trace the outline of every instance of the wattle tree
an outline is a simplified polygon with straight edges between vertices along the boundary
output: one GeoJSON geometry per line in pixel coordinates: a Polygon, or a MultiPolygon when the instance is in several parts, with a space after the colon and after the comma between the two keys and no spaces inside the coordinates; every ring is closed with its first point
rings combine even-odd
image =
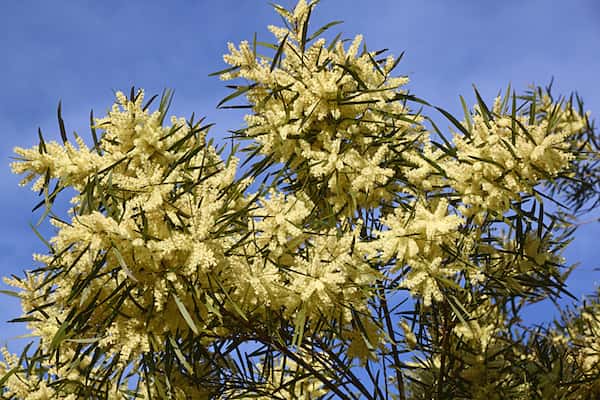
{"type": "Polygon", "coordinates": [[[599,204],[598,137],[578,95],[557,98],[549,88],[533,87],[519,96],[511,89],[487,103],[475,88],[476,103],[471,108],[461,96],[464,115],[457,117],[407,91],[408,77],[394,75],[401,58],[367,49],[360,35],[350,39],[329,35],[336,21],[316,29],[308,23],[318,1],[300,0],[292,11],[276,5],[284,26],[269,26],[275,42],[254,41],[231,44],[224,60],[230,67],[215,74],[232,83],[233,92],[219,103],[220,108],[246,108],[245,125],[220,144],[206,138],[210,125],[202,119],[167,118],[172,92],[146,100],[142,89],[119,94],[106,117],[90,120],[92,145],[66,131],[58,108],[61,143],[40,138],[37,147],[14,149],[19,158],[10,167],[43,196],[38,206],[56,230],[51,238],[40,237],[48,249],[34,256],[40,268],[6,279],[21,300],[23,315],[19,318],[37,338],[18,355],[4,351],[0,369],[0,399],[595,399],[600,398],[600,304],[598,296],[562,312],[564,319],[533,327],[522,321],[522,309],[531,304],[568,295],[566,279],[572,269],[561,254],[578,226],[575,217],[599,204]],[[52,208],[65,192],[73,194],[69,215],[58,215],[52,208]],[[433,121],[434,114],[445,117],[453,127],[445,133],[433,121]]]}

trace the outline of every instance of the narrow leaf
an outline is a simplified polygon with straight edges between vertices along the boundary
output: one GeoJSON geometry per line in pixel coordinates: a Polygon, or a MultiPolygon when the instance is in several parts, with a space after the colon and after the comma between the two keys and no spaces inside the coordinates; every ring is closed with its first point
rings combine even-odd
{"type": "Polygon", "coordinates": [[[7,295],[17,298],[21,299],[20,298],[19,293],[11,290],[1,290],[0,288],[0,294],[4,294],[7,295]]]}
{"type": "Polygon", "coordinates": [[[96,338],[92,338],[72,339],[67,339],[64,341],[82,344],[90,344],[95,343],[101,340],[101,338],[99,337],[94,337],[96,338]]]}
{"type": "Polygon", "coordinates": [[[64,122],[61,113],[61,101],[59,101],[57,111],[57,116],[59,125],[60,133],[60,134],[64,144],[68,141],[64,122]]]}
{"type": "Polygon", "coordinates": [[[310,17],[312,11],[312,7],[309,7],[306,18],[304,20],[302,27],[301,37],[300,48],[302,55],[304,52],[306,47],[307,39],[308,28],[310,17]]]}
{"type": "Polygon", "coordinates": [[[529,120],[529,125],[533,125],[535,121],[536,107],[536,101],[537,101],[536,97],[536,93],[534,90],[533,95],[533,96],[530,103],[529,120]]]}
{"type": "Polygon", "coordinates": [[[211,73],[208,75],[209,77],[221,75],[225,73],[232,72],[240,68],[237,66],[233,66],[231,67],[226,68],[222,70],[221,70],[211,73]]]}
{"type": "Polygon", "coordinates": [[[38,135],[40,142],[38,148],[40,154],[47,153],[47,151],[44,139],[43,138],[41,128],[38,127],[38,135]]]}
{"type": "Polygon", "coordinates": [[[471,116],[468,106],[467,105],[465,100],[462,95],[459,95],[464,114],[466,123],[467,125],[467,130],[472,133],[471,116]]]}
{"type": "Polygon", "coordinates": [[[158,96],[159,95],[155,94],[149,99],[143,107],[143,111],[146,111],[152,103],[158,96]]]}
{"type": "Polygon", "coordinates": [[[402,51],[400,55],[396,59],[392,65],[390,69],[389,67],[389,73],[391,73],[397,66],[402,59],[405,53],[405,51],[402,51]]]}
{"type": "Polygon", "coordinates": [[[0,378],[0,388],[3,388],[7,380],[13,375],[19,371],[19,366],[15,366],[4,374],[5,375],[0,378]]]}
{"type": "Polygon", "coordinates": [[[177,358],[188,372],[188,373],[193,374],[193,369],[192,367],[186,359],[181,350],[175,339],[173,339],[170,335],[169,337],[169,341],[174,351],[177,358]]]}
{"type": "Polygon", "coordinates": [[[177,307],[179,310],[182,316],[188,325],[195,335],[199,335],[199,333],[200,333],[191,316],[183,303],[176,294],[173,293],[173,297],[177,307]]]}
{"type": "Polygon", "coordinates": [[[94,145],[94,147],[99,155],[101,155],[101,151],[95,125],[94,122],[94,117],[93,110],[90,110],[90,128],[94,145]]]}
{"type": "Polygon", "coordinates": [[[219,280],[213,277],[213,279],[218,286],[226,297],[229,302],[233,307],[236,312],[246,321],[250,321],[249,320],[245,314],[241,309],[237,303],[232,299],[219,281],[219,280]]]}
{"type": "Polygon", "coordinates": [[[286,43],[287,43],[287,39],[289,34],[286,34],[282,40],[277,50],[270,67],[270,71],[272,72],[279,61],[283,51],[283,49],[286,43]]]}
{"type": "Polygon", "coordinates": [[[468,138],[472,137],[471,136],[469,131],[453,116],[450,113],[439,107],[434,107],[441,113],[468,138]]]}
{"type": "Polygon", "coordinates": [[[483,100],[475,85],[473,85],[473,86],[476,96],[480,110],[481,114],[483,118],[484,122],[488,128],[490,128],[489,121],[493,119],[491,114],[487,106],[483,100]]]}
{"type": "Polygon", "coordinates": [[[55,334],[50,344],[50,348],[52,349],[56,349],[66,336],[66,333],[68,325],[68,320],[64,320],[61,325],[55,334]]]}
{"type": "MultiPolygon", "coordinates": [[[[245,86],[238,86],[236,91],[222,99],[217,105],[217,108],[224,108],[226,107],[221,107],[223,104],[241,95],[254,88],[258,84],[254,84],[245,86]]],[[[229,106],[230,108],[234,106],[229,106]]]]}
{"type": "Polygon", "coordinates": [[[336,25],[343,23],[344,22],[340,20],[336,20],[329,23],[323,26],[313,33],[307,40],[307,42],[309,42],[321,35],[323,33],[330,28],[336,25]]]}
{"type": "Polygon", "coordinates": [[[512,99],[511,120],[511,142],[514,147],[516,143],[516,124],[517,118],[516,120],[517,115],[516,114],[517,110],[516,101],[516,95],[514,90],[513,90],[512,95],[512,99]]]}
{"type": "Polygon", "coordinates": [[[132,272],[128,267],[124,259],[118,249],[113,245],[113,247],[112,248],[119,263],[121,267],[128,277],[135,282],[139,282],[137,278],[134,276],[132,272]]]}
{"type": "Polygon", "coordinates": [[[303,305],[297,313],[294,324],[294,335],[292,341],[292,346],[301,346],[303,338],[306,321],[306,311],[303,305]]]}
{"type": "Polygon", "coordinates": [[[54,250],[50,243],[46,240],[36,228],[35,226],[30,223],[29,224],[29,225],[34,232],[37,237],[47,246],[51,253],[54,253],[54,250]]]}

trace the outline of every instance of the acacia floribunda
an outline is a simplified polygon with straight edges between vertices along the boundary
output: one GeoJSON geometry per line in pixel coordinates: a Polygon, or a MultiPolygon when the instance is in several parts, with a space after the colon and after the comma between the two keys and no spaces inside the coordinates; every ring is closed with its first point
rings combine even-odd
{"type": "Polygon", "coordinates": [[[600,327],[597,298],[543,328],[530,328],[518,318],[524,306],[566,294],[565,280],[570,271],[561,255],[576,225],[568,215],[598,202],[598,139],[578,97],[554,98],[549,88],[534,88],[519,97],[510,88],[488,105],[475,90],[477,103],[470,109],[461,97],[464,109],[462,120],[406,91],[407,77],[393,75],[400,59],[367,49],[360,35],[349,41],[324,36],[336,22],[315,30],[308,23],[317,2],[300,1],[292,11],[276,5],[285,27],[269,27],[277,41],[230,44],[224,59],[230,67],[216,74],[224,80],[235,80],[234,91],[218,106],[247,108],[246,125],[232,135],[241,148],[242,166],[233,148],[230,155],[206,138],[209,123],[166,117],[172,94],[164,93],[156,112],[141,90],[118,96],[107,117],[90,120],[94,145],[90,149],[79,136],[69,140],[58,112],[63,143],[40,141],[37,147],[14,149],[19,157],[11,167],[44,196],[40,203],[57,233],[47,241],[48,253],[34,255],[41,267],[6,281],[18,289],[27,326],[39,340],[18,356],[5,352],[0,368],[0,397],[7,399],[240,398],[289,399],[415,399],[596,398],[600,393],[600,327]],[[63,189],[74,189],[70,216],[60,217],[51,208],[63,189]],[[441,132],[427,113],[440,111],[455,127],[448,133],[441,132]],[[231,105],[243,96],[248,103],[231,105]]]}

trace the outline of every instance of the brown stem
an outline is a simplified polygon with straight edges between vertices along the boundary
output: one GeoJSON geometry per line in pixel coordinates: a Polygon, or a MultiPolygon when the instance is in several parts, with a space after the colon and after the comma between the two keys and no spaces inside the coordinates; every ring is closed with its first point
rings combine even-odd
{"type": "Polygon", "coordinates": [[[437,399],[441,399],[443,387],[445,379],[446,371],[445,373],[446,365],[446,357],[448,353],[450,343],[449,338],[451,333],[451,329],[449,326],[449,318],[448,307],[444,308],[442,334],[442,341],[441,345],[442,351],[441,350],[440,371],[438,380],[437,391],[437,399]]]}
{"type": "Polygon", "coordinates": [[[396,342],[395,336],[386,296],[383,288],[381,288],[381,300],[384,312],[386,327],[391,340],[392,353],[394,360],[394,369],[396,376],[399,395],[400,400],[405,400],[405,390],[402,373],[400,368],[401,364],[398,353],[398,348],[396,342]]]}

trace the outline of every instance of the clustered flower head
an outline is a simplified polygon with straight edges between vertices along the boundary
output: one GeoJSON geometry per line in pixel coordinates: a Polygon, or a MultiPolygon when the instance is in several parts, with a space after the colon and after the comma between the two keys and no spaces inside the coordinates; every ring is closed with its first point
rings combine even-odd
{"type": "Polygon", "coordinates": [[[531,193],[532,189],[543,179],[554,176],[566,169],[574,156],[571,150],[571,138],[578,132],[585,128],[585,117],[572,111],[570,106],[563,107],[552,103],[547,95],[538,101],[540,115],[511,117],[503,107],[501,98],[496,98],[492,112],[493,120],[486,119],[486,113],[477,105],[473,119],[470,138],[455,134],[454,139],[459,160],[444,165],[452,186],[461,197],[464,204],[462,211],[465,216],[476,215],[482,211],[502,213],[509,209],[511,201],[520,201],[522,193],[531,193]]]}
{"type": "MultiPolygon", "coordinates": [[[[81,152],[65,151],[73,148],[68,143],[63,147],[51,142],[41,152],[34,149],[15,149],[22,159],[12,164],[14,171],[47,176],[75,189],[71,221],[52,219],[58,233],[50,239],[52,254],[34,256],[36,260],[46,265],[44,272],[30,273],[27,283],[15,278],[6,282],[22,289],[24,312],[34,316],[28,327],[41,338],[43,351],[51,351],[58,335],[64,335],[62,347],[74,349],[78,340],[87,340],[100,346],[108,357],[114,358],[123,367],[150,350],[152,336],[164,340],[186,329],[196,335],[209,332],[217,336],[227,329],[214,321],[222,317],[212,304],[221,300],[208,295],[208,289],[218,281],[227,288],[236,283],[227,281],[235,273],[225,253],[237,238],[219,234],[230,223],[227,214],[243,208],[247,200],[226,189],[231,187],[236,172],[237,158],[222,161],[215,148],[206,141],[206,127],[172,117],[170,126],[162,126],[164,112],[160,110],[150,114],[143,106],[143,91],[139,91],[134,99],[127,99],[123,93],[117,93],[117,101],[107,117],[95,121],[96,128],[105,130],[95,153],[81,145],[81,152]],[[72,338],[73,325],[84,316],[87,325],[72,338]],[[45,283],[58,277],[61,284],[49,290],[45,283]],[[44,311],[38,311],[41,303],[48,304],[44,311]],[[201,316],[192,320],[189,314],[201,316]]],[[[212,341],[203,334],[205,343],[212,341]]]]}
{"type": "Polygon", "coordinates": [[[224,80],[242,78],[250,83],[240,87],[252,107],[253,113],[246,115],[246,127],[242,132],[242,136],[255,139],[260,153],[279,163],[288,164],[294,174],[297,184],[305,186],[314,200],[326,199],[335,210],[350,215],[359,207],[376,205],[381,199],[390,197],[389,183],[395,172],[388,164],[394,150],[401,146],[409,147],[422,130],[421,117],[412,114],[398,97],[407,93],[402,87],[408,83],[408,78],[391,76],[396,61],[392,56],[377,61],[377,52],[369,52],[361,46],[363,39],[361,35],[356,36],[347,49],[341,40],[328,44],[324,38],[308,38],[303,34],[309,11],[317,2],[300,1],[293,12],[276,8],[287,23],[287,28],[269,27],[279,43],[277,56],[273,60],[257,54],[256,49],[244,41],[237,47],[229,43],[230,53],[223,58],[233,69],[221,75],[224,80]]]}

